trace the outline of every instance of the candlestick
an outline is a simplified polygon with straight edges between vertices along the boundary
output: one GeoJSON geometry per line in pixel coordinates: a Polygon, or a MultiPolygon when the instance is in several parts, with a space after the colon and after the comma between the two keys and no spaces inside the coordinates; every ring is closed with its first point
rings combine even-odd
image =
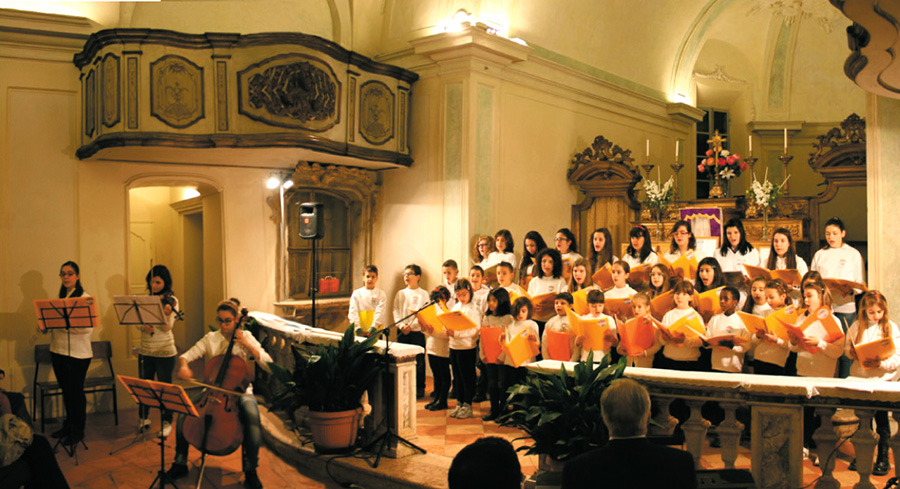
{"type": "Polygon", "coordinates": [[[685,164],[681,164],[677,162],[671,165],[671,167],[674,173],[673,199],[676,203],[678,200],[678,174],[685,164]]]}
{"type": "Polygon", "coordinates": [[[744,160],[748,165],[751,173],[755,175],[754,170],[755,163],[759,160],[757,158],[749,157],[744,160]]]}
{"type": "Polygon", "coordinates": [[[794,157],[789,155],[785,154],[778,157],[782,160],[784,167],[784,173],[785,179],[783,188],[784,196],[789,196],[789,183],[788,185],[789,176],[788,165],[794,157]]]}
{"type": "Polygon", "coordinates": [[[788,132],[787,128],[784,128],[784,154],[787,154],[788,146],[788,132]]]}
{"type": "Polygon", "coordinates": [[[641,165],[641,167],[646,173],[646,177],[649,181],[649,176],[650,172],[656,165],[648,163],[649,164],[645,164],[641,165]]]}

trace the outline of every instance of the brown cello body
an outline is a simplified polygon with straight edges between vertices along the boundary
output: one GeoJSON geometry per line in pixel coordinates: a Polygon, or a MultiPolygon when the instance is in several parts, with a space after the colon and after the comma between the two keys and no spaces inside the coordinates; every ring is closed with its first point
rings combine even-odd
{"type": "MultiPolygon", "coordinates": [[[[203,453],[220,456],[228,455],[241,446],[243,439],[243,431],[239,416],[239,398],[246,390],[250,383],[249,369],[243,359],[232,355],[234,335],[225,354],[213,357],[205,368],[205,382],[236,393],[234,395],[207,389],[202,398],[195,404],[199,417],[187,417],[183,424],[183,435],[188,442],[203,453]]],[[[241,328],[239,323],[235,328],[241,328]]]]}

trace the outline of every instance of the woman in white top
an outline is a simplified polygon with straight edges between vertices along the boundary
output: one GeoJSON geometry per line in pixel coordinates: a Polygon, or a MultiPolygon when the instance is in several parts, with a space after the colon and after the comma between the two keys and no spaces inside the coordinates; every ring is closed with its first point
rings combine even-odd
{"type": "MultiPolygon", "coordinates": [[[[699,262],[704,256],[696,251],[696,239],[693,234],[690,222],[685,220],[679,220],[673,226],[671,234],[672,237],[669,251],[665,253],[662,258],[671,265],[680,257],[689,253],[693,253],[696,260],[699,262]]],[[[693,283],[695,279],[690,277],[681,277],[693,283]]]]}
{"type": "MultiPolygon", "coordinates": [[[[55,438],[63,438],[62,443],[69,446],[79,443],[83,440],[86,418],[86,397],[84,391],[84,381],[93,356],[91,341],[92,328],[72,328],[50,330],[51,338],[50,352],[53,370],[62,391],[66,414],[62,428],[50,434],[55,438]]],[[[79,297],[90,297],[84,290],[80,281],[80,268],[74,261],[67,261],[61,266],[59,274],[61,281],[58,297],[61,299],[79,297]]],[[[40,331],[46,333],[45,328],[40,331]]]]}
{"type": "Polygon", "coordinates": [[[547,248],[538,253],[537,258],[538,266],[535,271],[535,277],[529,282],[528,291],[529,296],[534,297],[538,295],[549,293],[557,293],[565,291],[567,286],[566,280],[562,278],[562,260],[558,251],[553,249],[547,248]]]}
{"type": "Polygon", "coordinates": [[[622,260],[629,264],[631,268],[644,264],[655,265],[660,261],[658,255],[653,251],[650,234],[646,227],[642,225],[637,225],[630,230],[629,235],[629,239],[630,243],[622,260]]]}
{"type": "MultiPolygon", "coordinates": [[[[778,228],[773,232],[769,255],[764,267],[769,270],[783,270],[796,269],[801,277],[805,276],[809,269],[804,259],[796,254],[795,248],[791,233],[787,228],[778,228]]],[[[801,298],[800,295],[800,284],[790,284],[792,289],[790,296],[794,301],[799,302],[801,298]]]]}
{"type": "Polygon", "coordinates": [[[535,231],[530,231],[525,235],[523,244],[524,248],[522,258],[519,268],[519,284],[523,287],[527,287],[528,283],[533,276],[537,253],[546,248],[547,244],[539,232],[535,231]]]}
{"type": "Polygon", "coordinates": [[[482,235],[476,238],[473,248],[473,263],[480,266],[484,269],[489,268],[490,264],[489,257],[491,253],[495,251],[494,244],[494,240],[492,240],[490,236],[482,235]]]}
{"type": "Polygon", "coordinates": [[[746,233],[743,225],[740,219],[732,218],[726,224],[724,228],[725,232],[725,236],[722,247],[718,249],[714,252],[714,257],[718,262],[723,272],[738,272],[745,274],[744,264],[760,267],[760,256],[759,251],[752,246],[746,239],[746,233]]]}
{"type": "Polygon", "coordinates": [[[575,261],[584,257],[577,252],[577,244],[576,239],[572,231],[567,228],[562,228],[557,231],[555,238],[555,245],[562,258],[563,266],[563,277],[567,279],[571,273],[571,268],[575,261]]]}
{"type": "Polygon", "coordinates": [[[461,278],[456,281],[455,291],[458,302],[453,306],[452,310],[461,312],[474,323],[475,327],[461,331],[446,329],[449,340],[449,348],[450,362],[453,373],[453,381],[458,402],[457,407],[448,414],[459,419],[464,419],[472,417],[473,413],[471,404],[475,394],[476,378],[476,363],[478,338],[481,321],[481,312],[472,300],[473,293],[471,283],[466,278],[461,278]]]}
{"type": "Polygon", "coordinates": [[[591,235],[591,246],[590,261],[592,270],[597,270],[608,264],[612,264],[619,260],[614,254],[614,246],[610,231],[606,228],[598,228],[593,231],[591,235]]]}
{"type": "Polygon", "coordinates": [[[514,252],[514,242],[510,231],[506,229],[502,229],[495,234],[494,243],[496,250],[490,253],[488,257],[488,267],[504,262],[510,263],[515,269],[517,262],[514,252]]]}
{"type": "MultiPolygon", "coordinates": [[[[164,319],[165,323],[161,325],[141,325],[141,341],[139,357],[140,378],[151,380],[155,378],[161,382],[172,383],[177,354],[173,332],[175,322],[178,317],[179,303],[172,290],[172,276],[165,265],[156,265],[151,268],[146,277],[147,287],[151,295],[160,296],[165,315],[164,319]]],[[[139,405],[139,429],[142,430],[150,426],[150,420],[148,416],[150,409],[143,405],[139,405]]],[[[168,436],[171,431],[172,412],[165,410],[162,429],[164,436],[168,436]]]]}

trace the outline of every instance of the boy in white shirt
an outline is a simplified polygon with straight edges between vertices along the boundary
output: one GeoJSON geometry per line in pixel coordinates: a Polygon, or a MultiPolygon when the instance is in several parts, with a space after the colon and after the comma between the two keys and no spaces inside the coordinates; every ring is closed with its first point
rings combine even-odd
{"type": "Polygon", "coordinates": [[[363,334],[367,334],[372,331],[378,330],[386,325],[386,314],[387,300],[385,292],[376,286],[378,278],[378,268],[374,265],[369,265],[365,267],[363,276],[364,286],[354,291],[351,295],[348,316],[349,323],[356,325],[357,330],[363,329],[360,320],[360,311],[373,311],[373,318],[370,327],[363,331],[363,334]]]}
{"type": "MultiPolygon", "coordinates": [[[[414,314],[400,322],[398,321],[422,308],[429,300],[429,294],[418,285],[422,272],[420,267],[415,264],[411,264],[404,268],[403,279],[407,287],[397,292],[393,305],[393,316],[398,328],[397,342],[421,346],[424,350],[426,344],[426,339],[414,314]]],[[[416,355],[416,376],[417,398],[423,398],[425,393],[426,367],[424,353],[416,355]]]]}
{"type": "Polygon", "coordinates": [[[459,268],[457,262],[451,258],[442,263],[443,285],[449,290],[451,291],[451,298],[447,301],[446,306],[450,310],[457,302],[456,296],[453,292],[455,289],[456,283],[459,277],[459,268]]]}
{"type": "MultiPolygon", "coordinates": [[[[610,352],[611,347],[615,347],[618,343],[616,324],[615,320],[611,317],[603,313],[605,302],[603,291],[598,290],[591,290],[587,295],[587,301],[589,310],[588,314],[581,317],[585,319],[599,319],[602,326],[602,321],[606,321],[608,328],[601,345],[595,345],[603,348],[593,350],[593,362],[598,363],[610,352]]],[[[575,339],[575,346],[581,350],[580,355],[580,361],[586,361],[591,351],[583,348],[585,336],[577,336],[575,339]]]]}
{"type": "MultiPolygon", "coordinates": [[[[484,271],[482,267],[478,265],[474,265],[470,270],[469,275],[469,280],[473,289],[473,294],[472,301],[482,316],[482,318],[487,310],[487,298],[491,290],[490,287],[483,283],[484,277],[484,271]]],[[[487,378],[485,365],[479,355],[476,359],[476,366],[479,373],[476,383],[476,391],[473,399],[473,403],[480,403],[487,400],[488,379],[487,378]]]]}
{"type": "Polygon", "coordinates": [[[554,302],[554,307],[557,315],[547,321],[541,339],[541,351],[543,359],[549,359],[565,361],[579,361],[580,355],[575,356],[574,337],[571,333],[571,329],[568,323],[567,309],[571,308],[574,300],[571,294],[567,292],[563,292],[556,295],[554,302]],[[549,332],[564,333],[569,334],[569,358],[552,358],[548,349],[547,338],[549,332]]]}

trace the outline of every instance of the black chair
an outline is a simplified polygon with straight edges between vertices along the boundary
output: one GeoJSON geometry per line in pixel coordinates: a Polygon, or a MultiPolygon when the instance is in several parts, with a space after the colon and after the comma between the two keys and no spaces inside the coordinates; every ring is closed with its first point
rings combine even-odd
{"type": "MultiPolygon", "coordinates": [[[[118,426],[118,418],[116,388],[116,379],[111,361],[112,355],[112,348],[109,341],[92,342],[93,359],[104,361],[108,367],[109,375],[95,376],[87,375],[84,386],[85,393],[93,393],[112,392],[115,422],[118,426]]],[[[60,396],[62,393],[59,384],[56,380],[39,381],[40,369],[42,364],[51,365],[51,354],[49,345],[35,345],[34,355],[35,361],[35,372],[33,388],[33,399],[36,404],[33,415],[35,421],[39,406],[41,418],[41,432],[43,432],[46,418],[44,410],[45,406],[44,397],[60,396]],[[40,388],[40,396],[37,395],[40,388]]]]}

